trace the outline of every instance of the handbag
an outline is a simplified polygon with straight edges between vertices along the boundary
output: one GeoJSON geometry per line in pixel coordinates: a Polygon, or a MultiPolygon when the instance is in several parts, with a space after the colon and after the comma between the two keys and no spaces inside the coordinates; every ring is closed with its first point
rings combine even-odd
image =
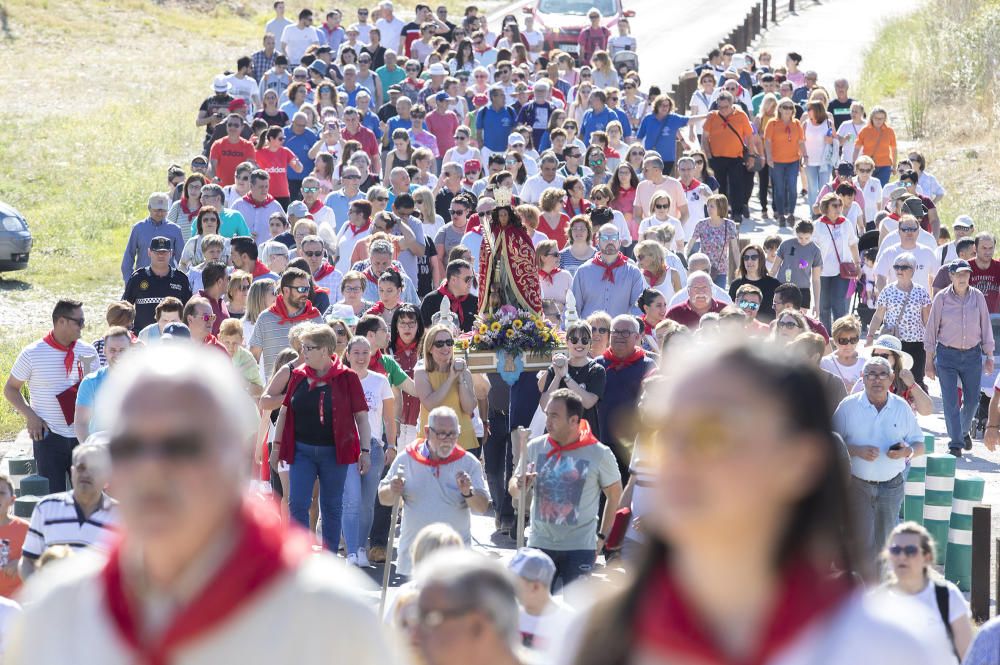
{"type": "MultiPolygon", "coordinates": [[[[824,152],[822,158],[822,165],[831,169],[831,170],[835,169],[839,162],[840,157],[837,142],[835,141],[829,144],[824,144],[824,152]]],[[[834,134],[832,126],[829,120],[827,120],[828,131],[827,136],[833,136],[834,134]]]]}
{"type": "Polygon", "coordinates": [[[899,313],[893,325],[888,325],[884,320],[879,330],[879,335],[891,335],[899,339],[899,325],[904,314],[913,289],[913,287],[906,295],[899,313]]]}
{"type": "Polygon", "coordinates": [[[839,265],[839,276],[844,279],[855,280],[860,276],[860,271],[857,265],[852,262],[843,262],[840,257],[836,239],[833,235],[829,225],[824,224],[827,228],[839,265]]]}
{"type": "Polygon", "coordinates": [[[748,172],[756,173],[762,170],[766,164],[764,156],[755,154],[743,140],[739,133],[728,121],[725,117],[719,114],[719,116],[727,127],[736,135],[743,147],[743,153],[742,158],[745,167],[748,172]]]}

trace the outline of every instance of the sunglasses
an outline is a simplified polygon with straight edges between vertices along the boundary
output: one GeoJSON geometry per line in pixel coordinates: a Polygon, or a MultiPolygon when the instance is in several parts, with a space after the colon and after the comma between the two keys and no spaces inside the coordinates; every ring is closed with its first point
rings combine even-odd
{"type": "Polygon", "coordinates": [[[793,320],[782,320],[784,321],[779,321],[777,325],[784,328],[789,329],[798,328],[799,326],[797,322],[793,320]]]}
{"type": "Polygon", "coordinates": [[[207,443],[202,435],[193,432],[165,436],[153,442],[145,442],[138,437],[126,434],[114,438],[109,441],[108,450],[114,463],[129,463],[149,456],[169,462],[185,462],[198,460],[204,456],[207,448],[207,443]]]}
{"type": "Polygon", "coordinates": [[[449,209],[449,212],[451,216],[461,216],[466,214],[466,211],[463,209],[449,209]]]}
{"type": "Polygon", "coordinates": [[[892,266],[894,271],[898,271],[913,270],[913,267],[909,265],[894,265],[892,266]]]}
{"type": "Polygon", "coordinates": [[[586,345],[591,343],[591,338],[586,336],[579,336],[571,335],[566,338],[572,344],[582,344],[586,345]]]}
{"type": "Polygon", "coordinates": [[[75,323],[76,323],[78,327],[83,328],[85,327],[85,316],[78,319],[66,316],[61,317],[75,323]]]}
{"type": "Polygon", "coordinates": [[[324,252],[322,250],[318,251],[304,251],[303,254],[305,257],[314,258],[319,258],[324,256],[324,252]]]}
{"type": "Polygon", "coordinates": [[[606,327],[594,327],[592,329],[595,334],[606,335],[610,334],[610,328],[606,327]]]}
{"type": "Polygon", "coordinates": [[[433,347],[439,349],[449,347],[449,348],[454,346],[454,339],[448,339],[446,340],[435,340],[433,343],[433,347]]]}
{"type": "Polygon", "coordinates": [[[895,545],[888,548],[891,555],[897,556],[904,554],[908,557],[917,556],[921,549],[915,545],[911,545],[903,546],[895,545]]]}
{"type": "Polygon", "coordinates": [[[309,292],[310,288],[309,286],[300,286],[296,287],[286,287],[295,292],[301,294],[305,294],[309,292]]]}
{"type": "Polygon", "coordinates": [[[319,191],[319,187],[303,187],[302,186],[301,191],[305,193],[315,193],[319,191]]]}
{"type": "Polygon", "coordinates": [[[744,260],[747,261],[758,261],[759,259],[759,255],[755,253],[756,254],[749,254],[749,253],[744,255],[744,260]]]}
{"type": "Polygon", "coordinates": [[[739,301],[738,306],[742,309],[756,311],[760,309],[760,304],[750,301],[739,301]]]}
{"type": "Polygon", "coordinates": [[[859,173],[872,173],[874,169],[866,168],[858,168],[857,171],[859,173]]]}
{"type": "Polygon", "coordinates": [[[668,204],[657,204],[653,207],[657,210],[668,210],[670,209],[670,205],[668,204]]]}
{"type": "Polygon", "coordinates": [[[858,336],[854,336],[852,337],[838,338],[837,343],[841,345],[846,345],[857,344],[861,338],[858,336]]]}
{"type": "Polygon", "coordinates": [[[918,228],[919,227],[914,227],[908,226],[906,227],[900,226],[899,229],[902,232],[906,232],[908,233],[913,232],[917,232],[918,228]]]}

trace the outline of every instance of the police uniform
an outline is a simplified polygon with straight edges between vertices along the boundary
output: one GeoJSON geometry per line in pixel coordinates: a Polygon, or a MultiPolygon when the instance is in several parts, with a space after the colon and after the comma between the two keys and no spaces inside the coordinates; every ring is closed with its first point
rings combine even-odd
{"type": "Polygon", "coordinates": [[[131,275],[126,285],[122,299],[135,305],[136,313],[133,329],[138,332],[148,325],[155,322],[155,310],[158,304],[170,295],[185,303],[191,298],[192,293],[187,276],[179,270],[171,268],[166,276],[157,276],[149,266],[137,270],[131,275]]]}

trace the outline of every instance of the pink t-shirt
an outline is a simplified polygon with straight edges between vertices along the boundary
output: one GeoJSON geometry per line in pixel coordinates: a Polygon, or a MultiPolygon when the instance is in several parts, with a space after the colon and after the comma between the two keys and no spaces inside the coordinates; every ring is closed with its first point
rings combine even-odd
{"type": "Polygon", "coordinates": [[[679,208],[680,203],[687,204],[685,193],[679,180],[668,176],[659,184],[655,184],[648,180],[640,182],[637,188],[635,204],[641,207],[644,219],[651,214],[650,205],[654,193],[661,191],[667,193],[672,201],[668,215],[680,219],[679,208]]]}
{"type": "Polygon", "coordinates": [[[455,145],[454,134],[459,125],[458,117],[453,111],[448,111],[444,114],[440,114],[435,110],[425,116],[425,125],[428,131],[436,137],[438,148],[441,154],[445,153],[455,145]]]}
{"type": "Polygon", "coordinates": [[[276,198],[286,198],[290,196],[287,174],[288,165],[297,158],[290,149],[283,147],[275,151],[265,148],[256,152],[256,159],[258,166],[270,174],[269,189],[270,195],[276,198]]]}

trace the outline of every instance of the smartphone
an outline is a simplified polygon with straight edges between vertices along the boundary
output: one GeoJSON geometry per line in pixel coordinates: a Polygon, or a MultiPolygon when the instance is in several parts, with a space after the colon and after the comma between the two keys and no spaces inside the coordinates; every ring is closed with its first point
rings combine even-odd
{"type": "Polygon", "coordinates": [[[903,443],[901,442],[897,442],[899,443],[894,444],[887,449],[891,451],[899,450],[903,447],[903,443]]]}

